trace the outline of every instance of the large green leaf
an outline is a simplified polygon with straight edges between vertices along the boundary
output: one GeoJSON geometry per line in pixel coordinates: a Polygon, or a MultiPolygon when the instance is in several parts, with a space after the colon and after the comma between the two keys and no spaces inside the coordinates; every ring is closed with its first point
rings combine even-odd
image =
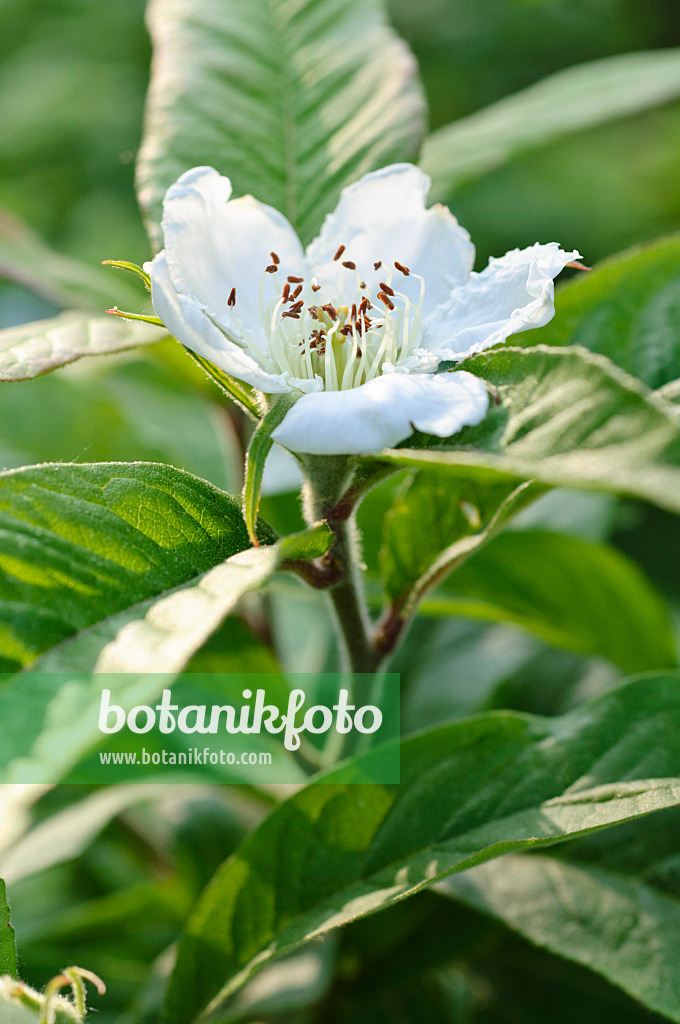
{"type": "Polygon", "coordinates": [[[602,974],[652,1010],[674,1021],[680,1021],[680,986],[676,967],[680,950],[680,905],[677,881],[678,819],[675,811],[644,822],[636,822],[614,833],[583,843],[570,857],[516,854],[478,867],[442,882],[437,890],[504,922],[532,943],[602,974]]]}
{"type": "Polygon", "coordinates": [[[425,141],[421,164],[433,180],[433,198],[447,200],[460,185],[493,169],[522,151],[535,148],[556,138],[663,104],[680,95],[680,51],[676,49],[624,54],[585,64],[562,71],[520,92],[437,131],[425,141]]]}
{"type": "Polygon", "coordinates": [[[487,484],[474,480],[459,479],[450,481],[435,471],[420,470],[408,480],[386,515],[382,529],[382,545],[379,558],[385,589],[394,609],[404,616],[410,614],[426,590],[434,586],[484,544],[512,513],[538,496],[538,489],[530,488],[525,484],[516,487],[514,481],[494,480],[487,484]]]}
{"type": "Polygon", "coordinates": [[[21,381],[34,378],[85,356],[106,355],[157,342],[168,337],[167,330],[143,322],[126,320],[111,316],[94,317],[83,312],[71,311],[53,318],[0,330],[0,381],[21,381]]]}
{"type": "MultiPolygon", "coordinates": [[[[135,672],[166,673],[180,671],[205,640],[213,633],[245,593],[264,585],[288,560],[302,558],[306,560],[321,557],[330,545],[333,536],[327,526],[322,525],[295,537],[284,538],[279,544],[242,550],[189,585],[135,610],[134,617],[125,612],[125,624],[116,632],[114,640],[102,648],[94,669],[101,672],[135,672]]],[[[110,633],[117,623],[109,621],[106,626],[110,633]]]]}
{"type": "MultiPolygon", "coordinates": [[[[333,536],[325,524],[270,545],[243,550],[190,583],[103,620],[51,651],[31,666],[39,675],[17,674],[6,681],[0,693],[0,746],[7,756],[4,779],[10,783],[26,778],[29,770],[32,781],[57,781],[103,743],[97,714],[101,701],[101,673],[120,673],[116,699],[125,707],[155,700],[172,675],[181,671],[204,642],[215,632],[245,594],[269,581],[276,571],[299,560],[320,557],[328,549],[333,536]],[[75,681],[68,672],[94,670],[94,674],[75,681]],[[27,715],[26,700],[33,711],[27,715]]],[[[250,667],[240,651],[219,661],[220,673],[246,671],[250,667]]],[[[287,769],[292,780],[305,775],[293,762],[287,769]]]]}
{"type": "Polygon", "coordinates": [[[552,532],[532,531],[507,531],[491,541],[454,572],[422,609],[426,614],[457,615],[514,623],[557,646],[608,658],[628,673],[672,667],[677,664],[673,635],[664,602],[635,565],[613,548],[552,532]]]}
{"type": "Polygon", "coordinates": [[[410,51],[386,25],[383,0],[248,0],[153,0],[148,17],[155,50],[147,107],[145,134],[138,166],[138,189],[154,242],[161,243],[158,228],[162,195],[181,173],[194,166],[209,163],[231,178],[236,194],[250,193],[284,213],[306,242],[315,234],[325,214],[333,208],[341,188],[365,172],[416,155],[423,126],[423,101],[410,51]]]}
{"type": "Polygon", "coordinates": [[[488,381],[496,395],[485,420],[478,427],[467,428],[454,438],[437,444],[431,437],[422,443],[437,446],[429,450],[403,449],[385,453],[380,457],[401,465],[439,467],[455,475],[490,481],[500,473],[508,479],[532,479],[548,485],[617,492],[642,498],[672,511],[680,512],[680,430],[671,413],[638,382],[600,356],[577,349],[555,349],[541,346],[531,349],[499,348],[470,358],[460,365],[488,381]]]}
{"type": "Polygon", "coordinates": [[[166,1003],[167,1024],[207,1020],[219,1005],[267,961],[309,939],[408,896],[448,875],[507,852],[547,845],[680,802],[680,781],[674,777],[680,755],[680,690],[677,674],[636,681],[557,720],[506,713],[475,717],[403,741],[400,786],[356,786],[328,776],[323,785],[309,785],[275,811],[223,866],[195,908],[181,941],[166,1003]]]}
{"type": "MultiPolygon", "coordinates": [[[[652,388],[659,388],[680,377],[680,236],[674,235],[649,245],[626,252],[598,266],[592,273],[575,278],[559,289],[556,298],[556,317],[530,340],[532,344],[539,343],[557,346],[579,345],[606,356],[627,372],[639,378],[652,388]]],[[[517,337],[519,344],[530,336],[526,334],[517,337]]]]}
{"type": "Polygon", "coordinates": [[[170,467],[151,464],[106,463],[91,465],[45,465],[0,474],[0,608],[2,615],[0,654],[5,668],[27,663],[47,649],[101,620],[186,582],[248,546],[248,538],[238,502],[206,482],[170,467]]]}

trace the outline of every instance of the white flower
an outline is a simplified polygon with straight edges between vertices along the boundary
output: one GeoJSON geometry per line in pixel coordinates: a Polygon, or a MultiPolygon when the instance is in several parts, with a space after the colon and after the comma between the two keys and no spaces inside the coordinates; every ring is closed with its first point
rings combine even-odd
{"type": "Polygon", "coordinates": [[[455,361],[505,340],[509,335],[547,323],[555,313],[553,279],[578,253],[563,252],[555,242],[509,252],[479,273],[472,272],[475,251],[468,234],[444,206],[425,208],[430,179],[413,165],[397,164],[365,176],[343,191],[336,211],[326,218],[320,233],[305,251],[285,216],[249,196],[231,200],[231,182],[209,166],[190,169],[166,192],[163,222],[165,248],[148,265],[156,314],[182,343],[223,370],[269,395],[294,391],[300,395],[272,436],[293,452],[317,454],[363,454],[398,444],[416,429],[445,438],[485,418],[489,398],[483,381],[464,371],[436,373],[442,360],[455,361]]]}

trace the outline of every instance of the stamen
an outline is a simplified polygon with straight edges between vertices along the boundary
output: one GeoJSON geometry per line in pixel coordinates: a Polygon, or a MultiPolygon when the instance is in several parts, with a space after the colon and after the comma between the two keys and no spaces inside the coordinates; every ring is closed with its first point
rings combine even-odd
{"type": "Polygon", "coordinates": [[[349,261],[343,261],[342,266],[350,270],[355,270],[356,268],[356,264],[352,261],[347,260],[349,261]]]}
{"type": "Polygon", "coordinates": [[[284,286],[282,294],[282,298],[283,302],[287,302],[289,298],[290,292],[290,285],[286,282],[284,286]]]}
{"type": "Polygon", "coordinates": [[[335,261],[339,260],[342,255],[344,252],[346,247],[344,245],[340,245],[337,250],[334,256],[333,255],[333,260],[335,261]]]}
{"type": "Polygon", "coordinates": [[[265,268],[266,272],[271,274],[276,273],[278,268],[276,264],[271,264],[265,268]]]}
{"type": "Polygon", "coordinates": [[[299,320],[300,318],[300,313],[291,309],[286,311],[282,313],[282,318],[293,318],[299,320]]]}
{"type": "Polygon", "coordinates": [[[383,292],[379,292],[377,297],[391,310],[395,308],[394,304],[391,300],[388,295],[383,292]]]}
{"type": "Polygon", "coordinates": [[[312,284],[312,291],[316,292],[320,290],[321,288],[321,286],[317,284],[312,284]]]}
{"type": "Polygon", "coordinates": [[[304,278],[290,275],[286,278],[288,282],[294,284],[302,283],[304,280],[304,278]]]}
{"type": "Polygon", "coordinates": [[[359,284],[359,288],[361,289],[365,289],[366,287],[366,283],[365,281],[361,281],[359,284]]]}
{"type": "Polygon", "coordinates": [[[394,264],[395,268],[401,272],[405,276],[410,276],[410,269],[395,260],[394,264]]]}
{"type": "Polygon", "coordinates": [[[299,284],[293,293],[292,292],[291,298],[294,299],[298,297],[302,291],[302,284],[299,284]]]}
{"type": "Polygon", "coordinates": [[[227,306],[231,307],[235,306],[236,302],[236,290],[234,286],[230,292],[227,303],[227,306]]]}
{"type": "Polygon", "coordinates": [[[376,271],[381,268],[382,264],[382,261],[376,261],[378,262],[374,262],[374,270],[376,271]]]}
{"type": "Polygon", "coordinates": [[[299,312],[302,308],[304,304],[303,300],[299,300],[290,306],[290,312],[299,312]]]}
{"type": "Polygon", "coordinates": [[[338,316],[338,312],[332,304],[328,303],[321,308],[328,313],[329,317],[333,320],[337,320],[338,316]]]}
{"type": "Polygon", "coordinates": [[[278,255],[274,252],[272,251],[270,254],[272,261],[273,264],[278,265],[280,264],[280,259],[278,255]]]}
{"type": "Polygon", "coordinates": [[[384,293],[390,296],[394,296],[394,291],[389,285],[384,282],[380,282],[380,287],[384,293]]]}

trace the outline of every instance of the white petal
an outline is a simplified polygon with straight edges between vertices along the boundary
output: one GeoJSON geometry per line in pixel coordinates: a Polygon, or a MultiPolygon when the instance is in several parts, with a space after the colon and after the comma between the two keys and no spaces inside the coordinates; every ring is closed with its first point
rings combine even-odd
{"type": "Polygon", "coordinates": [[[268,348],[267,335],[263,327],[263,309],[260,302],[260,286],[264,278],[263,307],[280,295],[286,276],[307,276],[306,260],[296,233],[283,215],[249,196],[230,201],[231,183],[212,168],[199,166],[186,173],[168,190],[164,202],[163,226],[167,266],[175,289],[205,311],[236,340],[247,341],[265,356],[268,348]],[[281,261],[276,274],[265,274],[265,268],[272,263],[271,252],[277,253],[281,261]],[[232,287],[236,289],[236,305],[229,308],[227,304],[232,287]]]}
{"type": "Polygon", "coordinates": [[[480,273],[473,273],[465,285],[454,292],[450,300],[438,309],[425,323],[421,344],[440,359],[458,360],[504,341],[512,334],[543,326],[554,317],[554,279],[569,262],[580,257],[578,252],[563,252],[556,242],[543,245],[537,244],[523,250],[515,249],[496,259],[491,259],[487,268],[480,273]]]}
{"type": "Polygon", "coordinates": [[[262,496],[275,495],[292,491],[300,492],[303,482],[300,466],[290,452],[275,443],[266,459],[262,479],[261,490],[262,496]]]}
{"type": "Polygon", "coordinates": [[[165,252],[160,252],[145,268],[150,273],[153,304],[157,314],[171,333],[188,348],[207,359],[230,375],[242,380],[267,393],[279,393],[291,390],[286,375],[276,375],[265,372],[255,360],[227,337],[224,333],[192,299],[177,292],[168,272],[165,252]]]}
{"type": "Polygon", "coordinates": [[[452,436],[464,426],[477,424],[485,417],[488,407],[488,394],[483,380],[466,372],[460,371],[435,375],[392,373],[378,377],[357,388],[344,391],[327,391],[302,396],[290,410],[271,436],[293,452],[313,454],[369,454],[397,444],[409,436],[415,429],[442,437],[452,436]]]}
{"type": "Polygon", "coordinates": [[[385,281],[408,296],[410,302],[418,304],[420,283],[414,276],[405,277],[393,267],[396,260],[426,280],[424,312],[429,312],[449,298],[453,287],[465,283],[474,261],[474,248],[467,234],[447,208],[438,205],[426,210],[426,200],[430,185],[429,177],[413,165],[397,164],[369,174],[343,190],[335,212],[327,216],[317,239],[309,246],[307,255],[313,271],[327,296],[334,302],[352,301],[358,279],[365,282],[371,295],[377,295],[380,282],[385,281]],[[357,273],[342,267],[342,260],[355,262],[357,273]],[[346,250],[336,262],[332,258],[342,244],[346,250]],[[382,261],[382,266],[375,271],[374,262],[382,261]]]}

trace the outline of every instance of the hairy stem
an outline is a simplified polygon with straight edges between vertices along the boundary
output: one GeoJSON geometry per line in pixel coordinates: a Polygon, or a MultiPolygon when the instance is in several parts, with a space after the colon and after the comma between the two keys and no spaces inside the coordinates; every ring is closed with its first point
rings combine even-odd
{"type": "Polygon", "coordinates": [[[357,531],[353,513],[336,518],[333,513],[340,497],[345,493],[353,468],[351,460],[345,457],[308,457],[303,460],[306,482],[304,497],[304,515],[310,524],[321,519],[326,519],[334,534],[334,543],[324,559],[336,574],[335,581],[328,589],[346,669],[354,673],[372,673],[378,670],[382,659],[374,644],[360,572],[361,557],[357,531]]]}

